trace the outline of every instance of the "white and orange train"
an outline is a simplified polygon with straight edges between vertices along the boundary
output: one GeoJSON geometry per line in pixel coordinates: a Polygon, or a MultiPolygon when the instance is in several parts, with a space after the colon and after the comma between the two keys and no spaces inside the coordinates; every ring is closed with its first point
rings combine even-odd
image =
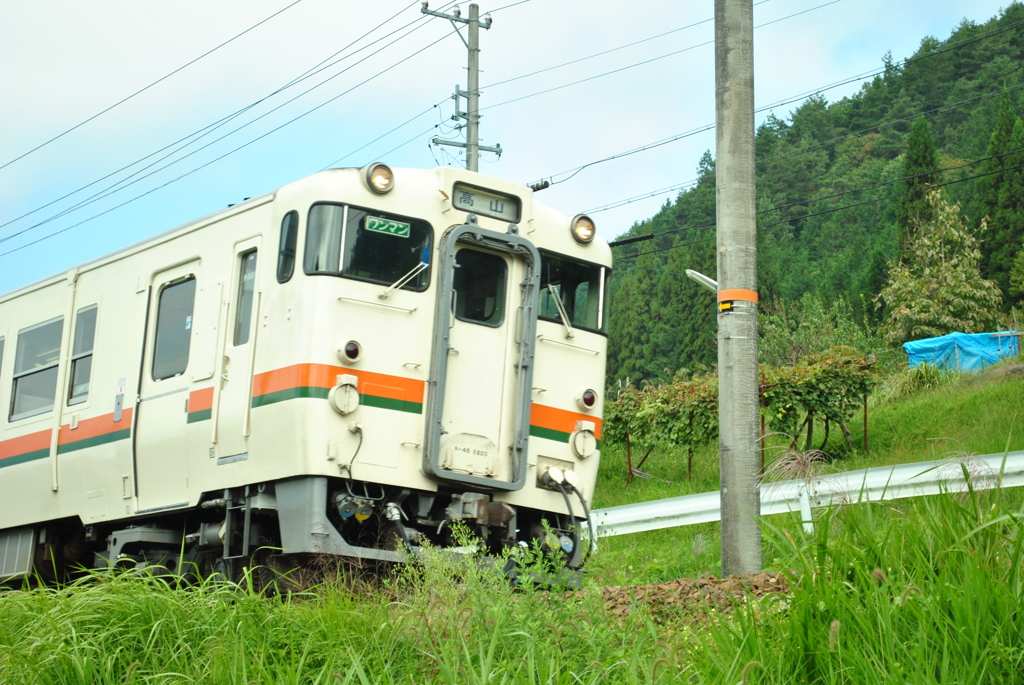
{"type": "Polygon", "coordinates": [[[587,216],[568,217],[534,201],[531,189],[458,169],[414,170],[374,166],[324,171],[0,297],[0,579],[62,576],[72,569],[124,565],[174,572],[238,574],[262,549],[288,561],[315,554],[388,561],[404,559],[421,545],[457,546],[452,528],[469,527],[489,554],[535,542],[577,566],[580,562],[580,528],[598,474],[606,349],[606,285],[612,254],[587,216]]]}

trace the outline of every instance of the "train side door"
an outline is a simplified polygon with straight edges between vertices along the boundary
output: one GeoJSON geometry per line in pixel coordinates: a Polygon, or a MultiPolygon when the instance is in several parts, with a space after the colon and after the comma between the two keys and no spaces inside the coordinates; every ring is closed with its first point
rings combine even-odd
{"type": "Polygon", "coordinates": [[[196,261],[156,274],[152,284],[146,348],[143,363],[135,437],[136,459],[136,479],[140,511],[178,507],[189,504],[186,429],[187,419],[187,404],[192,378],[190,370],[202,365],[202,360],[198,359],[193,341],[196,324],[197,297],[199,293],[200,263],[196,261]]]}
{"type": "Polygon", "coordinates": [[[236,244],[232,283],[227,289],[228,300],[226,304],[227,320],[224,329],[222,369],[218,382],[216,421],[216,455],[220,460],[233,459],[246,459],[248,455],[248,438],[251,432],[251,399],[254,353],[256,343],[261,293],[257,287],[260,262],[260,238],[254,238],[236,244]]]}

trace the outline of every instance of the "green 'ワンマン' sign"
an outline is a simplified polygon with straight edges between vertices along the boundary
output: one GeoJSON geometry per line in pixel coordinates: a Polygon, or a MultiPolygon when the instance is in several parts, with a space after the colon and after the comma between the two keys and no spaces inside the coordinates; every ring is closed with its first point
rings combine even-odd
{"type": "Polygon", "coordinates": [[[365,228],[370,231],[408,238],[410,235],[410,224],[382,218],[379,217],[367,216],[365,224],[365,228]]]}

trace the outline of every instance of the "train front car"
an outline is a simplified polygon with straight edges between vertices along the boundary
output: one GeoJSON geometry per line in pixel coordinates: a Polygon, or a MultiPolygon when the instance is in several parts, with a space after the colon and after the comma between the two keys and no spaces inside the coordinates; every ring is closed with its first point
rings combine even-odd
{"type": "MultiPolygon", "coordinates": [[[[332,170],[280,190],[276,202],[283,210],[296,206],[303,277],[281,288],[271,310],[289,309],[274,337],[289,363],[255,375],[253,396],[254,444],[271,454],[289,453],[288,435],[302,434],[305,455],[294,471],[311,475],[275,483],[283,553],[325,553],[390,560],[402,558],[426,540],[436,546],[460,545],[468,531],[494,556],[509,548],[535,545],[575,567],[581,563],[580,535],[598,471],[605,361],[605,285],[612,255],[587,217],[567,217],[533,201],[531,190],[497,179],[449,168],[421,172],[373,165],[361,170],[332,170]]],[[[295,249],[283,241],[281,256],[295,249]]]]}
{"type": "Polygon", "coordinates": [[[533,544],[573,568],[581,564],[580,535],[598,471],[605,362],[605,287],[612,256],[586,216],[568,217],[534,201],[530,189],[464,170],[391,170],[379,163],[366,168],[327,170],[0,297],[0,404],[10,410],[0,417],[0,582],[34,573],[58,579],[74,568],[116,565],[166,572],[237,577],[248,564],[301,562],[314,554],[393,562],[407,559],[423,545],[462,546],[469,534],[486,555],[533,544]]]}

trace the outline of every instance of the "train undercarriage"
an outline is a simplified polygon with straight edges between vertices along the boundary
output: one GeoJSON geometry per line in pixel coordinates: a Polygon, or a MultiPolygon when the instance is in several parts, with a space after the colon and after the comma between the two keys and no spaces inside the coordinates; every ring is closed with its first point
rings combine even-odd
{"type": "Polygon", "coordinates": [[[571,517],[495,501],[488,493],[450,490],[420,491],[340,478],[304,477],[231,489],[205,495],[198,505],[185,511],[156,512],[132,525],[83,525],[78,518],[0,532],[0,581],[17,582],[26,577],[42,583],[64,582],[91,569],[120,569],[173,578],[185,584],[212,577],[238,581],[248,579],[263,587],[277,586],[274,580],[293,585],[293,576],[311,577],[308,572],[338,562],[355,562],[370,568],[412,560],[428,548],[445,549],[498,564],[511,579],[519,576],[521,558],[544,559],[548,568],[563,569],[574,577],[583,560],[581,531],[586,522],[581,496],[572,507],[573,488],[563,489],[571,517]]]}

